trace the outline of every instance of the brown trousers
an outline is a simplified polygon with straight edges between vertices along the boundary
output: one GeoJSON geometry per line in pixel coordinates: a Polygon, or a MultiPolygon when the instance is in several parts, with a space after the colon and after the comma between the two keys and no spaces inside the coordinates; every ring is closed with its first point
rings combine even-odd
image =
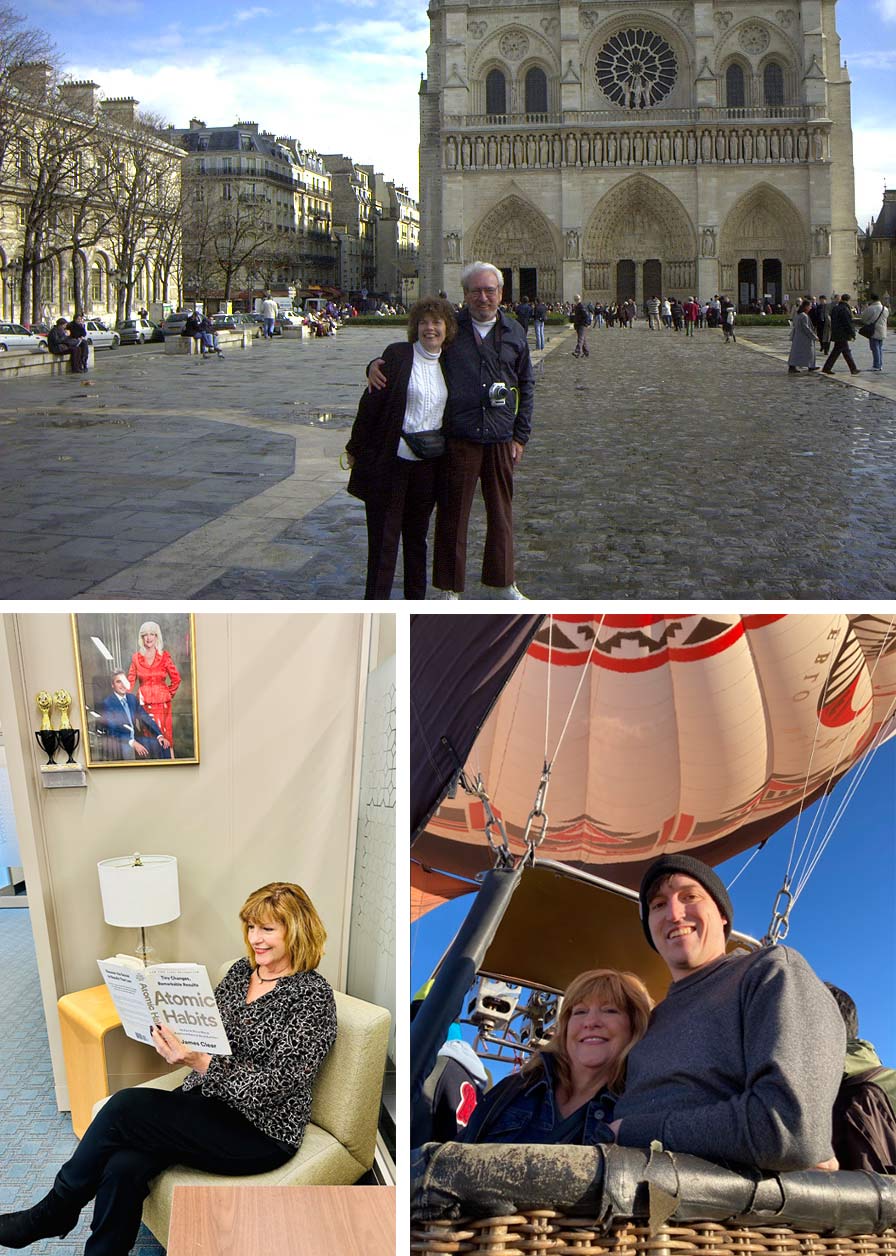
{"type": "Polygon", "coordinates": [[[503,589],[514,582],[513,525],[512,505],[513,473],[512,440],[495,444],[481,444],[463,439],[448,438],[446,456],[442,461],[442,481],[438,497],[434,551],[433,583],[437,588],[463,592],[465,587],[468,524],[477,482],[480,482],[486,513],[486,533],[482,571],[482,584],[503,589]]]}

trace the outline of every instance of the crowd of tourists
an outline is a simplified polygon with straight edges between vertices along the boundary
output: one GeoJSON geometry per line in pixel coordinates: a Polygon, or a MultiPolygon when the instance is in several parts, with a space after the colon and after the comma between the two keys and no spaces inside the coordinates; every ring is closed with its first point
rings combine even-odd
{"type": "Polygon", "coordinates": [[[876,293],[870,293],[868,302],[860,310],[853,306],[850,294],[843,294],[829,302],[825,295],[803,297],[791,322],[791,348],[788,358],[788,373],[797,374],[802,370],[831,374],[838,359],[842,357],[852,375],[860,373],[851,351],[851,343],[859,336],[867,339],[872,357],[871,371],[880,373],[883,369],[883,353],[890,311],[876,293]],[[826,356],[823,366],[819,366],[816,359],[817,350],[826,356]]]}

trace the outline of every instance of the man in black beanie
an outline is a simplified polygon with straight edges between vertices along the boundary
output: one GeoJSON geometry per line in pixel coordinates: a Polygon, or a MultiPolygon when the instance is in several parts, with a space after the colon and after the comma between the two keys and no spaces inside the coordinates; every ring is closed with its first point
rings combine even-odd
{"type": "Polygon", "coordinates": [[[709,866],[688,855],[666,855],[652,863],[643,877],[640,890],[641,919],[648,942],[665,959],[673,981],[667,996],[655,1009],[646,1035],[629,1054],[626,1086],[612,1124],[618,1144],[645,1148],[656,1139],[668,1150],[691,1153],[719,1163],[753,1166],[766,1171],[837,1167],[831,1144],[831,1115],[843,1068],[845,1037],[843,1022],[832,997],[799,953],[781,946],[725,953],[734,913],[724,884],[709,866]]]}

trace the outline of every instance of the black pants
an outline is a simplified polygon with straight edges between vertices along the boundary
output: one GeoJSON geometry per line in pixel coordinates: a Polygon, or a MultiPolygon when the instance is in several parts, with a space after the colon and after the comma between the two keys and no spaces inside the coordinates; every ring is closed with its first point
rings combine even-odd
{"type": "Polygon", "coordinates": [[[239,1176],[273,1170],[288,1161],[295,1152],[258,1130],[243,1116],[222,1101],[203,1096],[198,1089],[187,1092],[134,1088],[113,1095],[90,1124],[72,1158],[60,1169],[53,1188],[60,1197],[82,1208],[96,1198],[90,1237],[85,1245],[84,1256],[128,1256],[140,1227],[143,1201],[149,1193],[150,1181],[164,1169],[175,1163],[217,1174],[239,1176]]]}
{"type": "Polygon", "coordinates": [[[436,499],[438,465],[442,459],[414,461],[395,457],[389,496],[378,496],[365,502],[368,536],[368,559],[365,599],[388,599],[391,595],[400,541],[403,553],[403,589],[405,599],[424,599],[427,586],[427,534],[436,499]]]}
{"type": "Polygon", "coordinates": [[[834,340],[833,345],[833,349],[824,364],[823,371],[828,372],[832,371],[833,367],[839,356],[842,355],[849,369],[853,373],[857,373],[858,369],[852,356],[850,348],[850,342],[847,340],[834,340]]]}

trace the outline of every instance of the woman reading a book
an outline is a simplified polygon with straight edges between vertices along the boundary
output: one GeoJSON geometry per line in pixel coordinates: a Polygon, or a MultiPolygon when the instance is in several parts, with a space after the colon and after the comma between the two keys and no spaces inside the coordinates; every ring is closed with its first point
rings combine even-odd
{"type": "Polygon", "coordinates": [[[127,1256],[139,1231],[143,1204],[151,1179],[173,1163],[219,1174],[239,1176],[273,1170],[294,1156],[309,1118],[314,1078],[336,1035],[335,1001],[329,984],[316,970],[327,934],[305,890],[291,883],[272,883],[251,894],[239,913],[248,956],[234,964],[216,989],[216,1000],[232,1051],[229,1057],[188,1050],[168,1027],[157,1027],[153,1035],[157,1052],[169,1063],[191,1068],[181,1087],[173,1091],[133,1088],[115,1093],[96,1115],[71,1159],[60,1169],[50,1193],[31,1209],[0,1216],[0,1245],[18,1250],[44,1237],[63,1237],[76,1225],[81,1210],[95,1198],[92,1233],[84,1248],[85,1256],[127,1256]]]}

